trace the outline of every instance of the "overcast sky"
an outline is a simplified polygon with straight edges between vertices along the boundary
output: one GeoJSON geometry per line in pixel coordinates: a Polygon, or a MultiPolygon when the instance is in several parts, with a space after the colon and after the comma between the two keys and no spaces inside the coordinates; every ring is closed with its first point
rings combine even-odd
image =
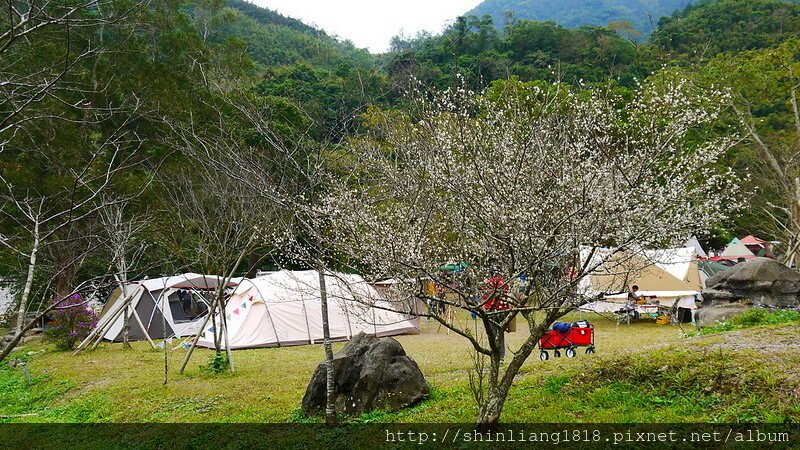
{"type": "Polygon", "coordinates": [[[306,23],[323,29],[327,32],[352,41],[357,47],[367,48],[373,52],[383,52],[388,49],[391,38],[402,31],[409,36],[423,29],[435,33],[440,32],[445,24],[479,4],[482,0],[279,0],[247,0],[260,6],[275,10],[284,15],[299,19],[306,23]]]}

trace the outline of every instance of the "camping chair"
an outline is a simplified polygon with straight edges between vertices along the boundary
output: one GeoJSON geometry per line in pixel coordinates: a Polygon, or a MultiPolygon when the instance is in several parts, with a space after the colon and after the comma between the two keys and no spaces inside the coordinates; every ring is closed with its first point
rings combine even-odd
{"type": "Polygon", "coordinates": [[[635,305],[626,305],[622,308],[615,312],[615,318],[618,325],[624,323],[629,325],[640,318],[640,314],[637,310],[635,305]]]}

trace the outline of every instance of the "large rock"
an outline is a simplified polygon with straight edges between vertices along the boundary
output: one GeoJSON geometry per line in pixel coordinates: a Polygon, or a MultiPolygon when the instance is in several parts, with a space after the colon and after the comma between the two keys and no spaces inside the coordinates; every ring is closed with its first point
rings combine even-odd
{"type": "MultiPolygon", "coordinates": [[[[428,385],[416,363],[408,357],[399,342],[392,338],[379,338],[361,333],[356,336],[340,351],[334,355],[334,364],[336,399],[335,405],[337,413],[352,415],[375,410],[396,411],[414,404],[424,398],[428,392],[428,385]]],[[[316,369],[302,401],[302,408],[305,414],[310,416],[324,413],[326,396],[326,371],[324,361],[316,369]]]]}
{"type": "Polygon", "coordinates": [[[800,272],[795,271],[772,259],[766,258],[756,258],[738,264],[731,269],[717,274],[707,279],[703,297],[707,305],[713,305],[744,300],[756,304],[772,305],[785,307],[800,305],[800,272]]]}

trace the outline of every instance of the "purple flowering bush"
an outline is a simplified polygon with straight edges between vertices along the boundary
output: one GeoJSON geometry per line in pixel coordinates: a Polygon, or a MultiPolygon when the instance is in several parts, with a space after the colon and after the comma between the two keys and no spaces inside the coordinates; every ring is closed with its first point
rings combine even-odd
{"type": "MultiPolygon", "coordinates": [[[[50,314],[52,319],[46,331],[46,335],[55,342],[58,349],[66,351],[74,348],[77,343],[85,338],[91,331],[96,326],[98,318],[94,311],[86,304],[80,294],[74,294],[62,302],[52,310],[50,314]]],[[[56,303],[61,300],[57,298],[52,301],[56,303]]]]}

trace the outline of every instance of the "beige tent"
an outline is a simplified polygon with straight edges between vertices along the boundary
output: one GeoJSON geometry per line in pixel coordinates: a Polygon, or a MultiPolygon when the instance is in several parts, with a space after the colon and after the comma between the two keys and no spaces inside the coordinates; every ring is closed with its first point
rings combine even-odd
{"type": "MultiPolygon", "coordinates": [[[[253,279],[243,280],[233,293],[226,306],[226,316],[228,341],[231,349],[287,346],[320,343],[323,338],[320,294],[317,271],[278,271],[253,279]]],[[[388,336],[418,332],[418,319],[394,311],[394,307],[360,276],[335,273],[326,275],[330,337],[335,340],[347,340],[360,332],[380,336],[388,336]]],[[[214,347],[215,336],[221,336],[221,317],[217,316],[214,321],[216,328],[210,321],[197,344],[209,348],[214,347]]]]}
{"type": "Polygon", "coordinates": [[[744,244],[738,241],[730,243],[725,249],[721,255],[722,259],[737,259],[742,258],[749,259],[757,257],[753,252],[748,249],[744,244]]]}
{"type": "Polygon", "coordinates": [[[601,294],[604,300],[590,303],[580,308],[588,311],[606,312],[618,309],[627,299],[629,289],[635,285],[639,287],[638,294],[652,298],[666,306],[671,306],[677,299],[683,307],[694,308],[694,299],[702,289],[697,258],[694,247],[672,249],[628,251],[612,254],[608,251],[595,252],[595,257],[600,265],[582,284],[582,291],[585,295],[595,297],[601,294]]]}
{"type": "MultiPolygon", "coordinates": [[[[627,297],[627,292],[631,286],[637,285],[641,294],[646,296],[665,297],[672,297],[686,293],[692,295],[700,290],[699,274],[692,275],[689,269],[683,279],[677,277],[662,267],[640,255],[620,253],[613,256],[591,275],[592,285],[596,291],[607,293],[607,298],[627,297]]],[[[696,261],[694,261],[695,271],[696,273],[696,261]]]]}

